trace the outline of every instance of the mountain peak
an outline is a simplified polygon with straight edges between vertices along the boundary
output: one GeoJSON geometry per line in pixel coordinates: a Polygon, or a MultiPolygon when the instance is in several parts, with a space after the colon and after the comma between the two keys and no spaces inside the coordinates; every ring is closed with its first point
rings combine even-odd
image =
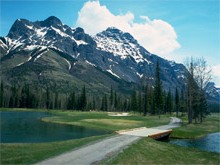
{"type": "MultiPolygon", "coordinates": [[[[91,67],[84,66],[85,63],[93,67],[98,67],[92,73],[88,71],[85,77],[90,74],[96,74],[101,71],[99,77],[105,79],[110,75],[110,77],[114,76],[113,79],[116,77],[126,82],[139,83],[146,80],[150,85],[154,80],[154,69],[157,60],[160,60],[162,70],[161,73],[162,80],[166,89],[172,88],[173,90],[177,85],[180,86],[184,83],[185,72],[185,68],[178,65],[177,64],[172,68],[168,61],[151,54],[136,41],[132,35],[119,29],[114,27],[110,27],[94,36],[93,38],[85,33],[83,29],[79,27],[75,29],[63,24],[57,17],[51,16],[44,20],[32,22],[24,19],[20,19],[16,21],[10,31],[8,36],[0,40],[0,48],[1,52],[5,52],[3,61],[4,65],[8,65],[9,60],[17,61],[12,56],[20,59],[12,66],[19,72],[25,70],[30,66],[29,72],[36,77],[38,82],[38,76],[44,76],[40,73],[47,73],[43,70],[49,61],[52,67],[48,67],[48,74],[51,69],[60,70],[60,67],[67,74],[74,76],[78,79],[84,81],[84,70],[91,67]],[[77,67],[80,72],[74,72],[77,67]],[[37,68],[32,70],[32,66],[37,68]],[[81,64],[83,66],[78,68],[81,64]]],[[[97,83],[100,80],[96,80],[90,83],[97,83]]],[[[90,77],[85,79],[90,81],[90,77]]],[[[63,72],[58,74],[61,75],[63,72]]]]}
{"type": "Polygon", "coordinates": [[[111,27],[107,28],[104,32],[103,30],[102,32],[97,34],[97,36],[104,36],[110,38],[114,38],[116,40],[120,40],[126,42],[132,43],[135,44],[139,44],[136,42],[138,41],[134,39],[134,38],[130,33],[121,31],[121,30],[115,27],[111,27]]]}
{"type": "Polygon", "coordinates": [[[108,27],[105,31],[109,32],[114,33],[122,34],[123,32],[122,31],[115,27],[108,27]]]}
{"type": "Polygon", "coordinates": [[[122,57],[120,58],[122,59],[126,59],[131,57],[133,58],[135,62],[139,63],[144,61],[142,54],[150,54],[145,50],[143,50],[142,48],[134,38],[132,35],[126,32],[124,32],[114,27],[110,27],[95,36],[95,39],[97,43],[97,47],[102,50],[113,53],[114,55],[122,57]]]}
{"type": "Polygon", "coordinates": [[[24,34],[27,33],[27,30],[25,26],[29,26],[32,25],[32,22],[28,21],[30,20],[22,19],[17,19],[14,23],[9,31],[8,35],[6,35],[10,38],[14,38],[16,39],[22,35],[20,34],[24,34]]]}
{"type": "Polygon", "coordinates": [[[54,16],[51,16],[49,17],[43,21],[42,20],[42,25],[48,27],[52,26],[53,25],[57,25],[55,26],[60,25],[58,26],[62,25],[62,24],[61,20],[54,16]]]}

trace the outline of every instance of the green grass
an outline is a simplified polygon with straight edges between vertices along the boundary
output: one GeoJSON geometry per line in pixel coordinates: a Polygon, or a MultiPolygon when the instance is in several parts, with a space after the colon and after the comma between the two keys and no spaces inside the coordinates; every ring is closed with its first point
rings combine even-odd
{"type": "MultiPolygon", "coordinates": [[[[102,164],[176,164],[219,164],[219,154],[197,150],[197,149],[182,147],[167,143],[160,142],[147,138],[143,138],[123,151],[117,156],[103,161],[102,164]]],[[[90,112],[68,111],[49,111],[56,116],[54,116],[41,119],[47,122],[53,122],[63,124],[77,125],[87,127],[99,129],[104,129],[111,132],[124,129],[140,127],[152,127],[169,123],[169,115],[162,115],[160,119],[156,116],[142,116],[138,114],[131,114],[131,116],[120,117],[110,116],[105,112],[90,112]]],[[[33,144],[1,144],[1,164],[31,164],[59,154],[73,149],[105,137],[111,135],[106,135],[102,136],[97,136],[80,139],[57,142],[33,144]]],[[[218,114],[208,116],[202,124],[187,124],[186,117],[182,118],[184,122],[183,126],[179,128],[175,128],[171,136],[174,138],[196,138],[215,132],[219,132],[219,125],[220,121],[219,114],[218,114]]],[[[15,110],[30,111],[30,109],[12,109],[15,110]]],[[[9,109],[1,109],[1,111],[6,111],[9,109]]],[[[33,111],[39,111],[38,109],[33,111]]]]}
{"type": "Polygon", "coordinates": [[[220,114],[216,113],[217,114],[214,114],[207,116],[203,123],[195,124],[196,123],[191,124],[187,124],[186,118],[183,118],[184,123],[181,127],[173,129],[174,130],[172,134],[171,135],[172,138],[196,138],[204,136],[210,133],[219,132],[220,130],[220,114]]]}
{"type": "MultiPolygon", "coordinates": [[[[151,127],[156,125],[167,124],[170,119],[166,116],[162,117],[159,121],[157,116],[149,116],[145,117],[135,114],[133,116],[121,117],[114,117],[108,116],[107,112],[85,112],[73,111],[75,112],[69,111],[49,111],[56,116],[51,117],[42,119],[45,121],[66,124],[70,124],[83,126],[92,128],[109,130],[107,131],[112,132],[116,130],[145,126],[151,127]]],[[[13,143],[0,144],[1,149],[0,153],[1,157],[1,164],[32,164],[37,162],[62,153],[96,140],[104,138],[107,136],[111,136],[111,134],[106,135],[90,137],[81,139],[64,141],[59,142],[43,143],[34,143],[30,144],[20,143],[13,144],[13,143]]],[[[0,109],[2,111],[46,111],[42,110],[34,109],[36,110],[28,109],[0,109]]]]}
{"type": "Polygon", "coordinates": [[[105,160],[100,164],[115,165],[119,164],[122,165],[157,165],[161,164],[172,165],[196,165],[194,164],[201,165],[201,164],[208,165],[219,165],[220,161],[219,158],[220,154],[202,151],[201,151],[197,149],[182,147],[171,144],[164,142],[155,141],[155,140],[147,138],[143,138],[128,148],[124,150],[117,156],[110,159],[105,160]]]}
{"type": "MultiPolygon", "coordinates": [[[[197,165],[204,164],[213,164],[220,165],[220,154],[212,152],[208,152],[199,150],[194,148],[183,147],[168,143],[156,141],[148,138],[144,138],[139,141],[128,148],[124,150],[117,156],[103,161],[102,164],[124,164],[128,165],[139,164],[162,164],[177,165],[182,164],[186,165],[199,164],[197,165]]],[[[174,130],[170,137],[175,138],[196,138],[207,135],[207,134],[216,132],[220,132],[220,119],[219,114],[212,114],[214,115],[207,116],[206,120],[200,124],[187,124],[186,118],[183,118],[184,123],[182,127],[176,128],[172,130],[174,130]]]]}
{"type": "Polygon", "coordinates": [[[111,135],[101,135],[103,136],[98,136],[90,137],[74,140],[70,140],[58,142],[44,143],[37,143],[27,144],[23,143],[12,144],[14,143],[9,144],[5,144],[1,143],[0,146],[0,152],[1,158],[0,156],[1,164],[0,162],[1,165],[10,164],[23,164],[21,165],[28,164],[32,164],[48,158],[76,148],[89,143],[97,140],[102,139],[111,135]]]}
{"type": "Polygon", "coordinates": [[[99,129],[103,129],[111,131],[115,131],[125,129],[141,127],[150,127],[167,124],[169,123],[169,116],[163,115],[159,120],[158,116],[142,116],[138,114],[131,114],[131,116],[125,116],[121,117],[117,116],[110,116],[105,112],[91,112],[63,111],[65,112],[57,111],[52,111],[52,115],[53,114],[58,116],[43,118],[42,120],[46,122],[53,122],[62,124],[66,124],[75,125],[93,128],[99,129]]]}

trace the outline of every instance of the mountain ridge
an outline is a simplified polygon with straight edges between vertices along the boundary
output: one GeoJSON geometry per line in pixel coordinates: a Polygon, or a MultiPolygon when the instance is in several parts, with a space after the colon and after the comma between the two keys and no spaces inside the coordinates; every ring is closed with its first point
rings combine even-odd
{"type": "Polygon", "coordinates": [[[19,19],[15,21],[6,37],[0,37],[0,54],[2,65],[1,69],[3,74],[3,79],[10,85],[9,79],[14,81],[17,79],[31,82],[33,81],[37,84],[42,83],[40,79],[49,79],[55,82],[57,81],[66,86],[66,91],[68,91],[68,86],[72,85],[76,89],[78,85],[86,84],[95,91],[99,91],[108,90],[112,84],[117,89],[124,89],[121,91],[126,91],[131,90],[134,86],[146,84],[152,86],[154,81],[156,62],[159,61],[161,69],[161,79],[165,90],[172,90],[173,94],[176,87],[180,90],[185,87],[187,71],[184,65],[171,61],[166,60],[158,56],[151,53],[141,46],[135,38],[130,34],[113,27],[108,28],[92,37],[84,32],[83,28],[72,28],[67,25],[63,24],[61,20],[52,15],[43,21],[38,21],[32,22],[25,19],[19,19]],[[21,70],[24,70],[27,75],[23,76],[21,70]],[[18,71],[20,76],[16,75],[18,71]],[[53,76],[49,75],[50,71],[53,76]],[[60,77],[55,76],[60,74],[60,77]]]}

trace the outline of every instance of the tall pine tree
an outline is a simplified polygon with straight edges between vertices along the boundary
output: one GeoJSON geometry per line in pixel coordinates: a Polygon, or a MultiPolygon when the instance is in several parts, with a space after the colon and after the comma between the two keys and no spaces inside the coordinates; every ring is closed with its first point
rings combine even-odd
{"type": "Polygon", "coordinates": [[[87,99],[85,86],[84,84],[82,91],[79,102],[79,109],[84,111],[85,109],[86,111],[87,99]]]}
{"type": "Polygon", "coordinates": [[[161,106],[162,100],[162,84],[160,76],[160,68],[159,61],[157,61],[156,67],[155,78],[154,93],[154,99],[157,112],[157,113],[159,116],[160,119],[160,116],[162,105],[161,106]]]}
{"type": "Polygon", "coordinates": [[[3,81],[1,81],[0,90],[0,107],[3,107],[4,97],[4,88],[3,81]]]}
{"type": "Polygon", "coordinates": [[[144,106],[143,108],[144,112],[143,110],[143,114],[145,117],[148,111],[149,104],[148,95],[148,85],[146,85],[144,89],[144,100],[143,98],[144,102],[143,106],[144,106]]]}
{"type": "Polygon", "coordinates": [[[177,88],[176,87],[175,96],[175,103],[176,115],[178,118],[179,109],[179,105],[180,107],[179,102],[179,93],[177,88]]]}
{"type": "Polygon", "coordinates": [[[110,106],[110,110],[111,110],[115,109],[113,108],[114,104],[113,105],[114,101],[114,98],[113,89],[111,85],[110,98],[109,97],[110,106]]]}
{"type": "Polygon", "coordinates": [[[134,88],[132,93],[131,100],[131,106],[130,106],[132,111],[135,111],[133,112],[137,111],[138,107],[137,102],[136,90],[134,88]]]}

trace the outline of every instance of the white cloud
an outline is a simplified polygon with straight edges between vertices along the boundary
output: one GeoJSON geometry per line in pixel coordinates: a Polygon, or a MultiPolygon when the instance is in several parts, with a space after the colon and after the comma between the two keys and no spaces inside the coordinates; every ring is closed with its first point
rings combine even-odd
{"type": "Polygon", "coordinates": [[[169,59],[168,54],[181,47],[177,40],[177,36],[175,31],[173,27],[168,23],[164,21],[159,19],[155,19],[151,20],[148,16],[139,16],[143,20],[140,22],[135,22],[135,17],[133,13],[129,12],[125,14],[114,15],[106,6],[101,6],[99,1],[87,1],[84,5],[78,14],[78,18],[76,24],[78,26],[84,28],[87,33],[93,35],[106,29],[109,27],[114,27],[118,28],[123,31],[131,33],[138,42],[148,50],[153,53],[164,56],[169,59]]]}
{"type": "Polygon", "coordinates": [[[212,68],[213,80],[218,88],[219,86],[220,88],[220,64],[216,64],[218,65],[212,66],[212,68]]]}

